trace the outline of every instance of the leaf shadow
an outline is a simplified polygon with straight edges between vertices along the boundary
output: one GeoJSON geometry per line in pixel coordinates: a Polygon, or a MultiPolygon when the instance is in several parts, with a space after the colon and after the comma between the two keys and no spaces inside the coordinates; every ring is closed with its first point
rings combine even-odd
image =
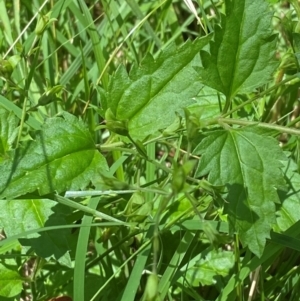
{"type": "Polygon", "coordinates": [[[225,214],[227,212],[230,223],[234,230],[236,230],[236,226],[240,226],[246,223],[250,224],[254,224],[259,218],[258,214],[251,209],[247,203],[248,195],[247,187],[240,184],[235,183],[235,184],[226,184],[228,194],[224,203],[225,214]]]}
{"type": "Polygon", "coordinates": [[[49,227],[53,228],[46,231],[40,232],[38,237],[28,238],[23,238],[18,241],[24,246],[31,247],[34,252],[39,256],[46,259],[52,257],[59,261],[63,257],[70,251],[69,240],[71,233],[71,228],[61,229],[54,229],[59,226],[64,226],[68,225],[66,218],[71,213],[71,209],[68,207],[58,203],[50,209],[54,212],[47,218],[43,228],[49,227]]]}

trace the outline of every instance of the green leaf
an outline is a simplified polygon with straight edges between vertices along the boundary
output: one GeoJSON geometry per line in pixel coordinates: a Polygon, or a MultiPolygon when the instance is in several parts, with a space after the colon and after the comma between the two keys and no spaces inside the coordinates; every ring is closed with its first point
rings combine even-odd
{"type": "Polygon", "coordinates": [[[147,216],[151,213],[152,205],[150,202],[146,202],[145,199],[144,194],[140,192],[136,192],[134,193],[133,193],[126,206],[123,213],[122,214],[127,217],[130,221],[136,222],[140,222],[144,221],[147,216]]]}
{"type": "Polygon", "coordinates": [[[55,191],[60,192],[71,190],[83,189],[93,180],[98,178],[100,174],[99,172],[107,169],[107,165],[105,159],[95,148],[94,142],[88,129],[82,121],[67,113],[63,113],[62,117],[49,118],[44,125],[42,130],[37,133],[34,141],[27,142],[22,148],[16,149],[11,159],[4,161],[0,164],[0,198],[16,198],[27,193],[37,191],[41,196],[55,191]]]}
{"type": "Polygon", "coordinates": [[[7,156],[7,152],[11,150],[12,148],[13,143],[15,140],[18,134],[18,120],[14,114],[0,107],[0,157],[5,157],[7,156]]]}
{"type": "Polygon", "coordinates": [[[13,297],[19,294],[23,290],[23,286],[22,286],[24,279],[20,276],[18,272],[8,269],[0,263],[0,296],[6,297],[9,298],[13,297]]]}
{"type": "Polygon", "coordinates": [[[146,56],[139,66],[134,66],[128,75],[124,67],[120,67],[110,81],[106,101],[109,105],[109,107],[118,120],[128,120],[128,129],[130,134],[133,138],[142,140],[149,135],[156,133],[170,125],[176,118],[176,111],[181,112],[183,108],[195,102],[193,98],[198,94],[202,86],[198,79],[198,76],[193,67],[200,66],[200,60],[199,51],[210,41],[211,35],[204,38],[196,39],[193,43],[188,41],[181,47],[177,49],[174,45],[170,46],[155,59],[150,55],[146,56]],[[161,114],[163,111],[163,118],[158,118],[161,114]]]}
{"type": "Polygon", "coordinates": [[[207,86],[205,86],[200,92],[195,99],[196,103],[189,106],[188,109],[191,113],[195,115],[200,117],[200,120],[211,118],[217,116],[221,113],[223,105],[225,104],[225,98],[222,94],[215,90],[207,86]]]}
{"type": "Polygon", "coordinates": [[[285,173],[286,181],[288,185],[288,191],[280,191],[279,194],[280,200],[282,201],[282,205],[277,213],[277,224],[275,228],[276,231],[281,231],[281,232],[285,231],[297,222],[300,218],[300,176],[297,170],[298,166],[291,160],[286,165],[285,169],[285,173]]]}
{"type": "Polygon", "coordinates": [[[228,190],[227,200],[224,204],[225,208],[228,213],[228,218],[232,226],[239,234],[240,239],[244,246],[248,246],[253,253],[259,256],[262,254],[265,244],[266,238],[269,238],[269,233],[272,226],[275,222],[275,202],[280,202],[275,187],[282,187],[284,180],[283,174],[280,169],[281,165],[280,161],[285,159],[282,151],[278,145],[276,140],[270,137],[262,136],[255,132],[255,128],[251,127],[251,129],[242,129],[220,130],[212,133],[197,146],[194,153],[202,156],[196,172],[196,176],[200,177],[208,174],[208,181],[214,185],[226,185],[228,190]]]}
{"type": "Polygon", "coordinates": [[[193,266],[189,266],[188,270],[186,271],[185,278],[188,284],[194,286],[199,286],[199,284],[206,285],[211,285],[216,284],[216,276],[222,276],[224,277],[228,275],[230,270],[234,265],[234,255],[232,252],[219,250],[219,251],[214,250],[209,252],[206,257],[199,260],[193,266]]]}
{"type": "MultiPolygon", "coordinates": [[[[0,221],[1,227],[3,227],[7,237],[10,237],[32,229],[38,229],[47,226],[66,225],[65,215],[69,213],[69,208],[61,205],[54,201],[47,199],[23,199],[21,200],[2,200],[0,203],[0,221]]],[[[70,231],[67,229],[61,229],[57,230],[47,231],[28,237],[25,237],[19,240],[22,246],[32,247],[35,253],[42,258],[48,259],[52,257],[64,265],[71,266],[71,260],[68,252],[70,248],[69,249],[67,238],[70,231]]]]}
{"type": "Polygon", "coordinates": [[[272,35],[271,23],[272,15],[265,0],[245,0],[237,1],[225,0],[226,7],[225,16],[222,17],[221,27],[216,25],[214,39],[210,44],[210,53],[201,51],[201,55],[203,68],[197,68],[203,83],[223,93],[228,99],[232,99],[238,92],[248,92],[268,82],[277,65],[275,61],[275,50],[276,36],[272,35]]]}
{"type": "MultiPolygon", "coordinates": [[[[0,95],[0,107],[10,112],[16,116],[20,119],[22,118],[22,109],[20,108],[11,101],[8,99],[0,95]]],[[[39,130],[41,127],[41,126],[40,122],[31,116],[27,116],[25,122],[25,123],[33,129],[35,130],[39,130]]]]}

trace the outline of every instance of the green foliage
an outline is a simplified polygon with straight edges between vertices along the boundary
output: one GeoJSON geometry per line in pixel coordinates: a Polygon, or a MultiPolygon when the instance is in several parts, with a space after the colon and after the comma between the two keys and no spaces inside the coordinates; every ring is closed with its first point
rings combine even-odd
{"type": "MultiPolygon", "coordinates": [[[[65,217],[69,212],[67,207],[62,206],[51,200],[47,199],[22,199],[20,200],[2,200],[1,205],[0,222],[4,229],[7,236],[10,237],[29,230],[42,228],[45,226],[54,226],[61,225],[66,223],[65,217]]],[[[29,249],[30,247],[34,249],[36,254],[41,257],[47,259],[53,257],[61,263],[70,267],[71,263],[70,257],[68,251],[69,249],[67,237],[70,232],[66,229],[62,229],[58,231],[52,231],[42,232],[41,235],[32,235],[28,237],[24,237],[20,242],[25,249],[22,253],[29,249]]]]}
{"type": "Polygon", "coordinates": [[[128,76],[124,67],[120,66],[111,80],[109,86],[105,106],[109,107],[118,120],[128,120],[128,129],[130,134],[133,138],[144,139],[149,135],[154,134],[170,125],[176,118],[175,112],[180,111],[185,107],[193,103],[193,98],[201,91],[202,84],[197,78],[194,66],[200,65],[199,52],[207,43],[210,39],[210,36],[197,39],[192,43],[188,41],[178,49],[173,45],[164,50],[155,60],[150,54],[144,58],[139,66],[134,65],[128,76]],[[161,112],[164,112],[164,118],[157,118],[161,112]]]}
{"type": "Polygon", "coordinates": [[[196,288],[199,284],[204,285],[212,285],[217,283],[216,277],[220,275],[224,277],[227,276],[234,265],[234,256],[232,252],[224,251],[221,250],[217,251],[213,250],[206,255],[206,257],[199,260],[195,262],[190,262],[185,275],[185,279],[189,285],[195,286],[196,288]]]}
{"type": "Polygon", "coordinates": [[[148,301],[177,300],[299,300],[300,171],[299,88],[299,29],[300,7],[298,1],[236,0],[191,2],[187,1],[82,1],[60,0],[52,3],[45,2],[36,15],[37,2],[14,9],[9,2],[0,2],[2,29],[0,39],[0,300],[56,300],[58,296],[69,296],[73,301],[94,300],[148,301]]]}
{"type": "Polygon", "coordinates": [[[0,296],[5,296],[9,298],[18,295],[22,290],[22,284],[24,280],[19,275],[17,271],[14,271],[7,268],[3,265],[1,265],[0,268],[0,296]]]}
{"type": "Polygon", "coordinates": [[[1,162],[7,156],[9,156],[9,151],[13,149],[13,144],[17,136],[18,132],[18,121],[14,114],[0,108],[0,122],[1,126],[0,128],[1,132],[0,139],[0,150],[1,162]]]}
{"type": "Polygon", "coordinates": [[[47,120],[42,130],[36,133],[35,140],[26,143],[11,154],[9,159],[3,162],[0,168],[0,197],[11,198],[15,198],[37,190],[40,195],[48,194],[55,191],[60,192],[70,189],[84,189],[91,180],[99,175],[100,170],[104,171],[106,168],[106,163],[103,157],[100,153],[96,151],[92,138],[87,128],[73,116],[63,112],[62,117],[55,117],[47,120]]]}
{"type": "Polygon", "coordinates": [[[278,64],[274,59],[276,40],[276,36],[272,34],[271,23],[272,13],[269,11],[267,3],[263,0],[258,1],[244,0],[238,2],[229,0],[225,2],[226,8],[225,12],[226,16],[222,16],[222,21],[220,26],[215,27],[214,41],[210,43],[210,54],[202,50],[201,54],[203,69],[198,69],[200,75],[203,83],[223,93],[227,98],[232,99],[237,93],[250,92],[268,82],[278,64]]]}
{"type": "Polygon", "coordinates": [[[228,194],[226,198],[225,209],[228,214],[229,220],[233,226],[233,229],[237,231],[243,244],[249,247],[254,254],[261,256],[264,249],[266,238],[269,238],[269,233],[272,226],[275,222],[275,203],[279,201],[276,191],[276,187],[282,186],[284,179],[282,171],[280,169],[281,165],[280,160],[284,160],[283,152],[278,146],[276,140],[270,137],[265,137],[256,133],[254,128],[253,130],[245,129],[236,129],[216,131],[200,142],[193,152],[198,155],[202,155],[196,174],[199,178],[209,173],[208,180],[212,185],[227,186],[228,194]],[[272,156],[268,156],[271,151],[272,156]]]}
{"type": "Polygon", "coordinates": [[[281,231],[285,231],[296,223],[300,218],[299,214],[300,210],[300,177],[299,173],[297,171],[297,167],[293,161],[290,161],[285,167],[285,175],[286,181],[288,185],[285,191],[280,191],[279,196],[282,202],[282,206],[280,208],[277,213],[277,226],[276,230],[281,231]]]}

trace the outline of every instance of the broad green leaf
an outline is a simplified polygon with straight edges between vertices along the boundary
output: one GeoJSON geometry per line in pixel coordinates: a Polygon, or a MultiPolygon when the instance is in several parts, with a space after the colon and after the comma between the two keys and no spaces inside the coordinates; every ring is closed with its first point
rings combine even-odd
{"type": "Polygon", "coordinates": [[[120,67],[110,81],[107,96],[107,103],[112,112],[118,120],[128,120],[128,127],[130,135],[134,138],[142,140],[149,135],[156,133],[158,130],[163,129],[170,125],[176,118],[176,112],[181,112],[183,108],[195,102],[194,97],[197,96],[202,86],[193,67],[200,66],[200,60],[199,51],[209,42],[211,35],[204,38],[196,39],[193,43],[189,41],[177,49],[174,45],[170,46],[155,59],[150,55],[146,56],[139,66],[134,66],[129,75],[124,67],[120,67]]]}
{"type": "Polygon", "coordinates": [[[63,113],[62,117],[56,117],[48,119],[44,125],[42,130],[37,133],[34,141],[27,142],[22,148],[18,148],[10,158],[0,164],[0,198],[4,198],[11,199],[37,190],[40,195],[44,195],[55,191],[62,192],[69,189],[72,190],[83,189],[88,185],[90,181],[97,179],[100,171],[106,170],[107,166],[105,159],[95,148],[95,144],[89,131],[82,121],[67,113],[63,113]]]}
{"type": "Polygon", "coordinates": [[[272,226],[276,222],[275,217],[275,202],[280,202],[275,187],[282,187],[284,182],[284,178],[280,169],[281,165],[280,160],[284,160],[285,158],[275,139],[257,134],[254,127],[250,129],[239,129],[221,130],[213,132],[196,147],[194,153],[202,156],[196,172],[196,176],[200,177],[208,174],[208,181],[214,185],[226,185],[228,190],[227,200],[224,204],[230,222],[233,227],[239,234],[240,239],[244,246],[248,246],[253,253],[259,256],[262,254],[265,244],[266,238],[269,238],[269,233],[272,226]]]}
{"type": "Polygon", "coordinates": [[[300,176],[297,170],[298,166],[291,160],[286,165],[285,170],[285,174],[286,180],[288,187],[288,191],[280,191],[279,195],[281,202],[282,200],[282,205],[277,213],[277,224],[275,228],[276,231],[280,231],[282,232],[286,230],[296,223],[300,218],[300,176]]]}
{"type": "Polygon", "coordinates": [[[272,15],[265,0],[238,0],[240,1],[225,0],[226,11],[225,12],[226,16],[222,16],[221,26],[215,26],[214,40],[210,44],[210,53],[203,51],[201,53],[203,68],[197,68],[203,83],[223,93],[229,99],[233,98],[238,92],[248,92],[268,82],[277,65],[275,61],[275,49],[276,37],[272,34],[271,23],[272,15]]]}
{"type": "Polygon", "coordinates": [[[216,276],[222,276],[224,277],[228,275],[231,269],[234,265],[234,255],[232,252],[219,250],[219,251],[214,250],[209,252],[206,256],[198,261],[192,266],[188,265],[188,269],[185,274],[185,279],[188,285],[196,286],[203,285],[212,285],[216,283],[216,276]]]}
{"type": "MultiPolygon", "coordinates": [[[[61,205],[54,201],[47,199],[22,199],[20,200],[2,200],[0,203],[0,224],[2,229],[3,227],[7,237],[9,237],[29,230],[42,228],[42,227],[47,226],[66,225],[65,215],[69,213],[69,208],[61,205]]],[[[48,259],[52,257],[64,265],[71,266],[71,260],[68,252],[70,248],[69,248],[67,239],[70,231],[67,229],[59,229],[61,230],[46,231],[29,237],[25,237],[19,240],[22,246],[32,247],[35,253],[42,258],[48,259]]]]}
{"type": "Polygon", "coordinates": [[[10,298],[20,294],[23,289],[22,285],[24,280],[19,274],[19,273],[13,270],[7,269],[4,265],[0,264],[0,296],[7,297],[5,298],[10,298]]]}
{"type": "MultiPolygon", "coordinates": [[[[14,142],[17,136],[18,132],[18,120],[14,114],[0,107],[0,157],[5,157],[6,156],[8,151],[12,149],[13,142],[14,142]]],[[[0,158],[0,162],[1,161],[3,160],[0,158]]]]}

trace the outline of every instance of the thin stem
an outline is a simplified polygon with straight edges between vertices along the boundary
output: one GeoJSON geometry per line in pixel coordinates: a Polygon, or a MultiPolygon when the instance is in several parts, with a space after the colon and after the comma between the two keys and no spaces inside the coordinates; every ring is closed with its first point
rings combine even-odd
{"type": "Polygon", "coordinates": [[[66,191],[65,196],[67,198],[87,197],[91,196],[112,195],[127,194],[134,193],[138,191],[146,192],[148,193],[164,195],[168,195],[168,192],[164,191],[165,190],[160,190],[153,188],[147,188],[131,186],[132,189],[126,190],[97,190],[77,191],[66,191]]]}
{"type": "Polygon", "coordinates": [[[25,82],[25,86],[24,91],[25,91],[25,95],[22,95],[23,100],[22,98],[19,103],[23,103],[22,113],[20,125],[17,139],[16,143],[16,147],[18,147],[21,137],[24,124],[26,116],[26,110],[28,97],[28,93],[32,79],[33,79],[34,72],[36,71],[36,67],[38,60],[40,51],[40,47],[41,39],[39,40],[39,44],[36,50],[34,57],[33,63],[30,67],[30,71],[28,76],[25,82]]]}
{"type": "Polygon", "coordinates": [[[85,206],[73,201],[59,195],[56,195],[55,197],[58,202],[64,205],[66,205],[70,207],[84,212],[100,218],[103,219],[110,221],[115,222],[120,225],[124,225],[132,227],[133,225],[134,224],[127,223],[112,217],[94,209],[88,208],[90,207],[85,206]]]}
{"type": "MultiPolygon", "coordinates": [[[[291,81],[297,78],[299,78],[300,74],[300,73],[298,73],[284,80],[268,89],[258,94],[254,97],[244,102],[240,105],[231,110],[224,114],[222,114],[222,117],[226,117],[237,111],[242,108],[248,104],[250,104],[260,98],[268,94],[279,87],[286,83],[291,81]]],[[[226,103],[223,110],[224,111],[225,111],[226,103]]]]}
{"type": "MultiPolygon", "coordinates": [[[[40,6],[38,10],[27,24],[22,31],[9,48],[3,57],[4,60],[9,53],[15,46],[22,36],[27,30],[28,28],[34,20],[42,10],[44,6],[48,3],[48,0],[45,0],[41,6],[40,6]]],[[[35,44],[34,42],[33,45],[35,44]]]]}
{"type": "Polygon", "coordinates": [[[217,120],[220,122],[228,124],[235,124],[245,126],[253,125],[257,125],[258,127],[265,128],[278,131],[284,133],[300,136],[300,130],[292,128],[289,128],[285,126],[281,126],[279,125],[266,123],[258,122],[253,121],[239,120],[228,118],[218,118],[217,120]]]}

